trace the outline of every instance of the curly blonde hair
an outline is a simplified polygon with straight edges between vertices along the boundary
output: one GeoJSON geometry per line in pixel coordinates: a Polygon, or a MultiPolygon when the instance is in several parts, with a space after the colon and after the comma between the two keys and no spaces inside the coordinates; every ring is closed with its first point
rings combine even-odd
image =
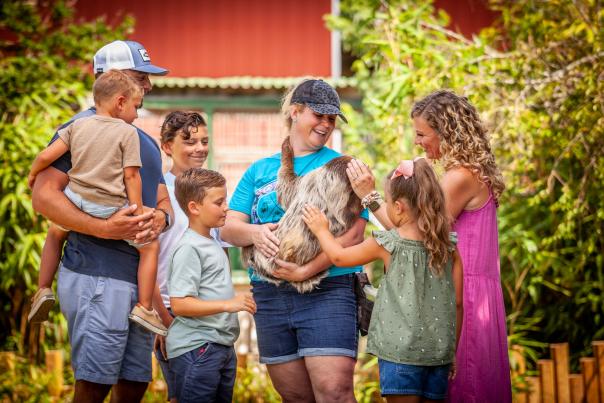
{"type": "Polygon", "coordinates": [[[416,103],[411,112],[411,118],[422,117],[438,135],[440,140],[440,151],[444,169],[448,170],[457,167],[463,167],[468,169],[477,176],[480,181],[487,184],[491,189],[497,201],[505,188],[501,173],[495,161],[490,145],[486,130],[475,108],[466,97],[459,96],[450,90],[440,90],[432,93],[416,103]]]}
{"type": "Polygon", "coordinates": [[[387,190],[393,201],[403,199],[407,202],[411,214],[417,221],[417,225],[424,239],[424,245],[428,253],[428,263],[431,271],[438,276],[442,275],[452,255],[452,244],[449,236],[450,225],[446,210],[444,194],[434,171],[426,159],[420,158],[414,161],[414,174],[408,178],[401,176],[391,179],[392,172],[388,175],[386,184],[387,190]]]}

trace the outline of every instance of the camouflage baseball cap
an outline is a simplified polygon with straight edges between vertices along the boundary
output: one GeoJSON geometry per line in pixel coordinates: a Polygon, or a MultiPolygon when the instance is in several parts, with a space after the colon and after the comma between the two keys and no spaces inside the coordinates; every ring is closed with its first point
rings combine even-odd
{"type": "Polygon", "coordinates": [[[319,79],[312,79],[304,82],[297,87],[292,96],[292,103],[304,104],[311,108],[314,112],[321,114],[336,115],[340,116],[344,122],[348,123],[346,118],[340,109],[340,101],[337,92],[328,84],[324,81],[319,79]]]}

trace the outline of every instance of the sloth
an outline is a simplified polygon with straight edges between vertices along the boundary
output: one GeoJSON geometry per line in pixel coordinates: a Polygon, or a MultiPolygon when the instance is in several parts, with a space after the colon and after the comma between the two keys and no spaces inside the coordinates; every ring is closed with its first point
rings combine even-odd
{"type": "MultiPolygon", "coordinates": [[[[349,156],[337,157],[326,164],[303,176],[297,176],[294,171],[293,154],[289,137],[287,137],[282,144],[281,166],[279,170],[276,190],[278,199],[285,212],[275,233],[280,242],[277,258],[301,266],[314,259],[322,251],[319,243],[302,219],[302,212],[306,203],[315,206],[325,213],[328,219],[330,231],[336,238],[348,231],[358,217],[362,209],[360,200],[354,193],[346,173],[347,164],[353,158],[349,156]]],[[[243,248],[242,259],[248,267],[253,267],[257,275],[270,282],[278,285],[285,281],[274,277],[271,273],[277,268],[273,258],[266,258],[254,245],[243,248]]],[[[304,281],[290,283],[299,293],[311,292],[327,274],[326,270],[304,281]]]]}

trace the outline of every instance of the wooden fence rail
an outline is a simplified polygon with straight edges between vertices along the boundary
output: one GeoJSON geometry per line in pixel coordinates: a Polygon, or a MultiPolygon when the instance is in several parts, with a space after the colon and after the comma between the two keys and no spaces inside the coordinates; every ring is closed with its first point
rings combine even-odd
{"type": "MultiPolygon", "coordinates": [[[[515,403],[604,403],[604,341],[594,341],[592,344],[594,357],[585,357],[580,359],[580,374],[569,374],[569,350],[568,343],[550,344],[550,351],[551,359],[544,359],[538,360],[538,376],[526,377],[527,391],[515,394],[514,399],[515,403]]],[[[519,365],[518,374],[523,374],[525,370],[523,365],[519,365]]]]}

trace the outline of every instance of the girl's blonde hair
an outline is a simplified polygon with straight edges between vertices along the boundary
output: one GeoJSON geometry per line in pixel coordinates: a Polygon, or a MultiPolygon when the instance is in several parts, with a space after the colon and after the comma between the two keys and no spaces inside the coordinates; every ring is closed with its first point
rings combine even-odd
{"type": "Polygon", "coordinates": [[[462,97],[449,90],[439,90],[427,96],[415,104],[411,113],[411,118],[422,117],[437,134],[440,140],[440,150],[443,166],[445,170],[457,167],[463,167],[468,169],[477,176],[480,181],[487,184],[491,189],[496,200],[500,197],[505,187],[501,173],[496,164],[494,156],[491,151],[486,129],[482,123],[475,108],[466,97],[462,97]]]}
{"type": "Polygon", "coordinates": [[[450,226],[446,210],[444,194],[434,171],[429,163],[423,157],[414,161],[413,175],[406,179],[402,176],[391,179],[392,173],[388,175],[386,186],[392,201],[404,199],[417,223],[420,232],[424,238],[424,244],[428,254],[428,263],[431,271],[438,276],[442,274],[451,256],[452,243],[449,236],[450,226]]]}
{"type": "MultiPolygon", "coordinates": [[[[292,124],[292,120],[290,112],[292,104],[291,102],[292,97],[297,88],[305,82],[313,79],[311,78],[306,78],[290,88],[285,94],[282,99],[281,104],[281,113],[284,119],[285,125],[288,131],[291,129],[292,124]]],[[[297,104],[293,104],[300,111],[307,107],[303,104],[297,104]]]]}

